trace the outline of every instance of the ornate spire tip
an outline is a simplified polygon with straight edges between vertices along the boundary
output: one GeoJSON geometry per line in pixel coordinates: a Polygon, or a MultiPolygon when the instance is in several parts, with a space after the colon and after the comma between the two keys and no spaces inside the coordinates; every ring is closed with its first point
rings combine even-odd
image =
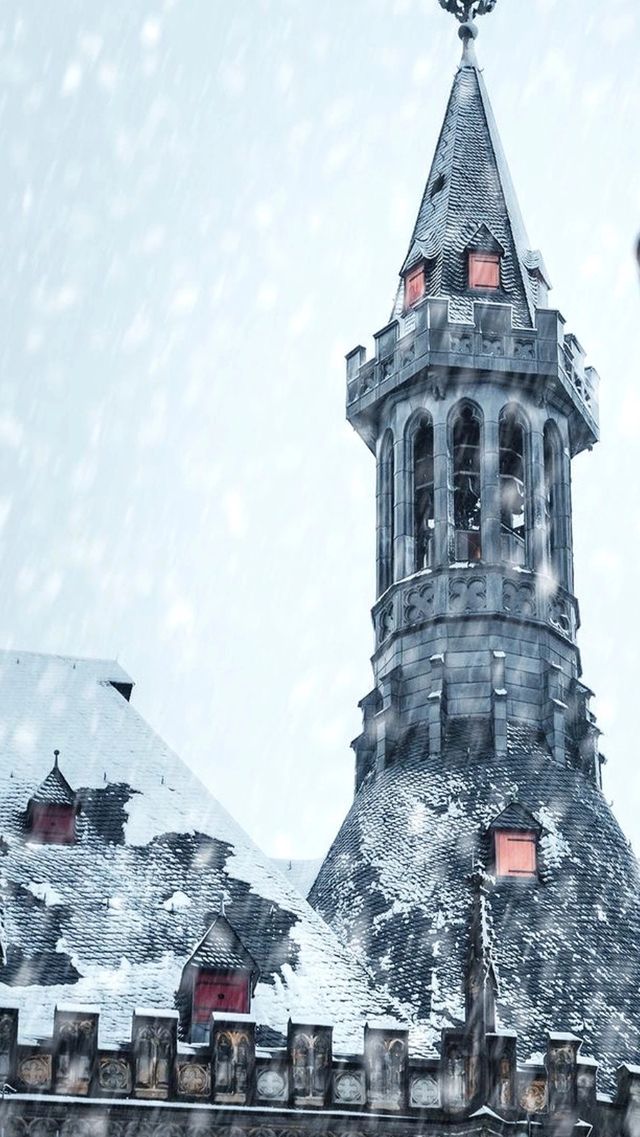
{"type": "Polygon", "coordinates": [[[478,16],[490,13],[495,7],[497,0],[440,0],[440,3],[443,8],[451,13],[463,24],[470,24],[478,16]]]}

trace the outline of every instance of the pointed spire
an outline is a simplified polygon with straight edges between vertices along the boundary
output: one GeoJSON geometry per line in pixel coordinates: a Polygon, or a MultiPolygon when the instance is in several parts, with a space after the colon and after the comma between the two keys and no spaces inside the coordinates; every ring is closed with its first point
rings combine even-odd
{"type": "MultiPolygon", "coordinates": [[[[533,327],[536,308],[546,306],[548,282],[541,255],[531,250],[474,46],[478,30],[472,15],[490,11],[492,6],[460,0],[440,0],[462,22],[458,32],[463,44],[462,57],[454,80],[438,142],[405,261],[401,269],[401,277],[423,265],[426,295],[448,297],[453,318],[471,320],[474,299],[512,305],[515,326],[533,327]],[[480,231],[493,249],[500,249],[499,287],[490,291],[469,287],[468,256],[480,231]]],[[[391,318],[400,318],[406,313],[404,283],[402,279],[391,318]]]]}

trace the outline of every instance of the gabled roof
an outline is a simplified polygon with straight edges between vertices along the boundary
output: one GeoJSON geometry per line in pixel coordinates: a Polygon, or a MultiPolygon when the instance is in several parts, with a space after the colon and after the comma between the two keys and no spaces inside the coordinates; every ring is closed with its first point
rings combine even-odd
{"type": "Polygon", "coordinates": [[[76,802],[76,795],[67,781],[60,771],[58,763],[58,752],[56,751],[54,766],[46,777],[33,794],[30,800],[32,803],[52,805],[74,806],[76,802]]]}
{"type": "Polygon", "coordinates": [[[513,801],[494,818],[489,827],[491,829],[531,831],[540,832],[542,827],[533,814],[517,801],[513,801]]]}
{"type": "Polygon", "coordinates": [[[224,915],[220,914],[215,918],[198,944],[187,963],[196,966],[222,970],[231,969],[241,969],[257,972],[257,964],[240,938],[224,915]]]}
{"type": "MultiPolygon", "coordinates": [[[[503,289],[497,299],[513,303],[514,323],[519,326],[533,326],[539,278],[546,276],[540,254],[532,251],[521,214],[484,82],[472,46],[467,44],[454,80],[441,131],[406,257],[400,272],[404,272],[422,256],[434,260],[428,286],[429,295],[450,297],[452,318],[471,319],[473,299],[466,290],[466,272],[463,253],[481,226],[486,226],[495,241],[504,251],[501,276],[503,289]]],[[[393,313],[394,319],[402,313],[403,295],[400,287],[393,313]]]]}
{"type": "Polygon", "coordinates": [[[289,1016],[298,1022],[328,1015],[336,1024],[336,1048],[342,1052],[360,1048],[365,1018],[388,1013],[407,1018],[407,1006],[374,988],[364,968],[197,779],[111,684],[125,675],[115,664],[0,651],[0,734],[3,740],[0,767],[0,830],[4,842],[2,914],[6,961],[0,968],[0,1005],[19,1006],[22,1037],[31,1038],[48,1034],[56,1004],[89,1002],[100,1004],[100,1037],[108,1045],[129,1037],[132,1012],[137,1005],[173,1010],[184,969],[223,895],[229,920],[260,974],[252,1001],[260,1041],[283,1045],[289,1016]],[[73,845],[25,845],[24,809],[42,775],[42,752],[55,743],[64,755],[65,774],[82,804],[73,845]]]}

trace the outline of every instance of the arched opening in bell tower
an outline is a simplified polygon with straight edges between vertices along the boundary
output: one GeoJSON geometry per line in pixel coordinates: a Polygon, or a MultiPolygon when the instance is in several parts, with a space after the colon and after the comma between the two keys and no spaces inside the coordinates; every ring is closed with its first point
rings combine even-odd
{"type": "Polygon", "coordinates": [[[386,591],[393,582],[394,572],[394,539],[395,535],[394,516],[394,478],[395,470],[393,436],[389,429],[382,439],[379,462],[379,485],[378,489],[379,509],[378,540],[378,596],[386,591]]]}
{"type": "Polygon", "coordinates": [[[501,414],[499,425],[499,458],[501,557],[503,562],[521,566],[526,565],[527,507],[526,448],[526,435],[524,422],[516,409],[507,407],[501,414]]]}
{"type": "Polygon", "coordinates": [[[561,544],[562,475],[562,441],[557,426],[550,420],[545,424],[543,438],[546,530],[546,550],[549,569],[558,582],[562,583],[561,544]]]}
{"type": "Polygon", "coordinates": [[[413,473],[414,556],[414,572],[433,566],[433,542],[435,523],[434,500],[434,438],[433,423],[430,417],[425,415],[416,422],[412,437],[413,473]]]}
{"type": "Polygon", "coordinates": [[[454,552],[455,561],[472,562],[480,560],[482,556],[481,523],[482,519],[481,496],[481,423],[479,410],[470,404],[464,404],[457,411],[453,420],[452,435],[454,552]]]}

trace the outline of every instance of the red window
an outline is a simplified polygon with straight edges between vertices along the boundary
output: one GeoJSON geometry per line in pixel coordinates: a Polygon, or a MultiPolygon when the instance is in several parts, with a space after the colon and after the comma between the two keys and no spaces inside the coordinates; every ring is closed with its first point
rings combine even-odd
{"type": "Polygon", "coordinates": [[[30,839],[43,843],[74,843],[76,834],[76,812],[73,806],[34,803],[32,807],[30,839]]]}
{"type": "Polygon", "coordinates": [[[197,1024],[208,1024],[212,1013],[223,1011],[229,1011],[239,1013],[248,1013],[250,1008],[249,1003],[249,977],[245,971],[217,971],[199,970],[194,987],[192,1023],[197,1024]]]}
{"type": "Polygon", "coordinates": [[[500,285],[500,267],[499,256],[495,254],[472,252],[469,256],[469,287],[481,289],[498,289],[500,285]]]}
{"type": "Polygon", "coordinates": [[[499,877],[513,876],[524,877],[535,877],[537,873],[537,841],[535,832],[517,831],[505,831],[496,831],[496,872],[499,877]]]}
{"type": "Polygon", "coordinates": [[[419,301],[424,294],[425,290],[425,275],[424,268],[422,267],[408,274],[405,280],[405,308],[409,308],[419,301]]]}

